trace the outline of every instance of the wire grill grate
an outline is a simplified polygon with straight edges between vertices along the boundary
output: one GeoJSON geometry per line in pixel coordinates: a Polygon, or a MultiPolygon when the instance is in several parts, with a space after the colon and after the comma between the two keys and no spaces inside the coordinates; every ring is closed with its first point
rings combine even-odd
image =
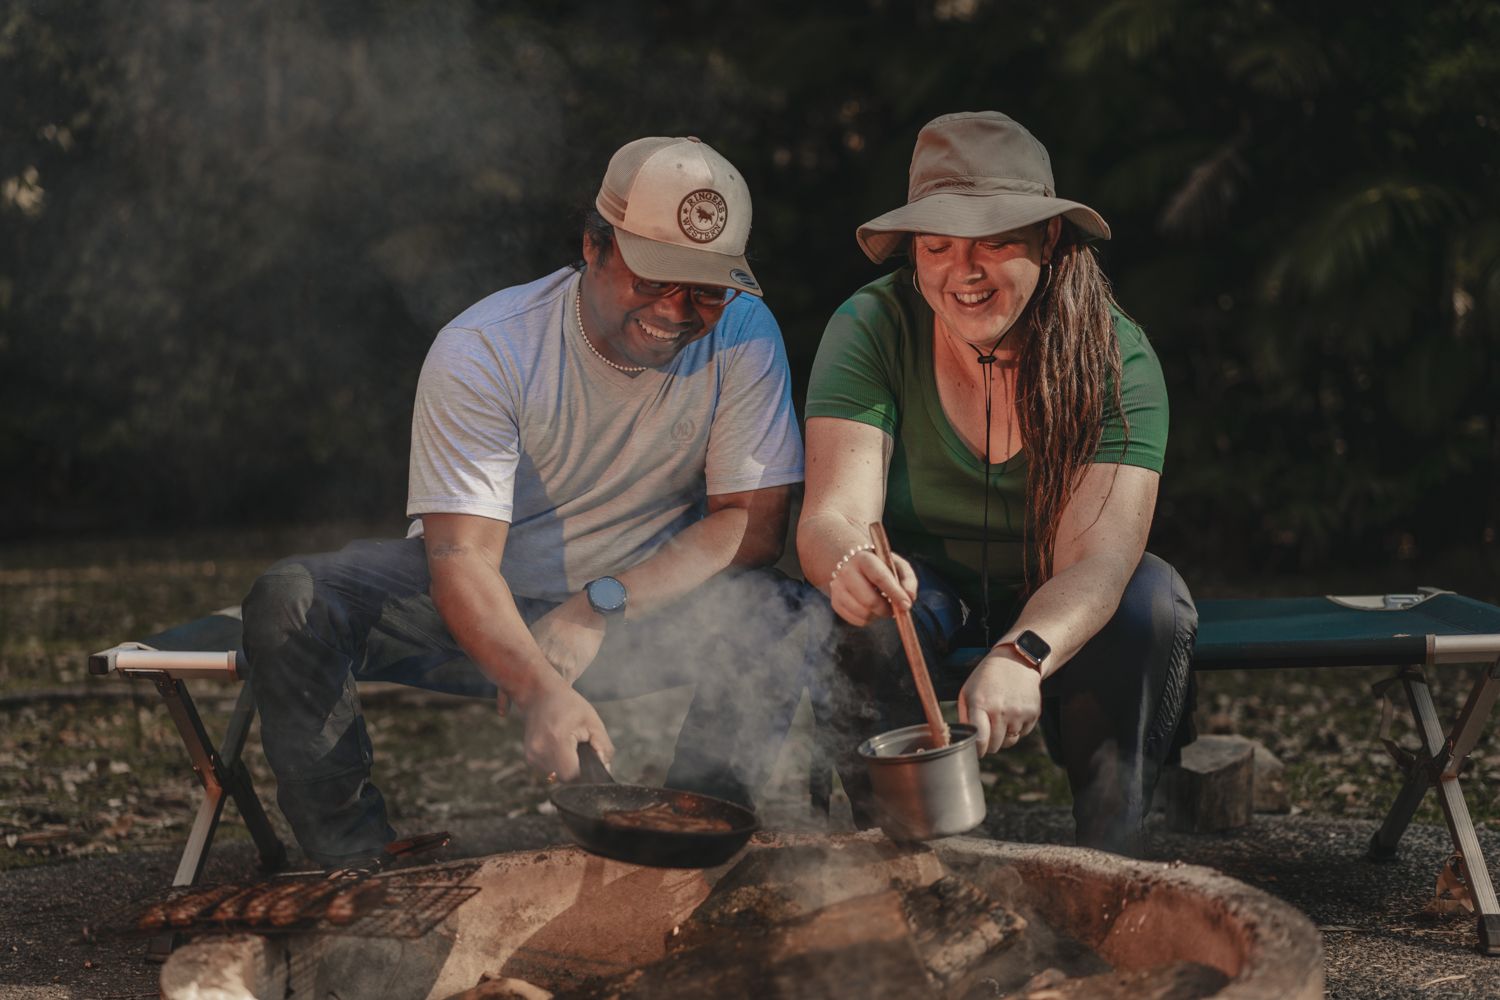
{"type": "MultiPolygon", "coordinates": [[[[477,864],[374,877],[386,884],[386,899],[349,923],[335,925],[322,915],[327,899],[309,908],[311,912],[284,926],[275,926],[266,921],[251,924],[243,920],[225,921],[198,918],[182,925],[142,928],[141,920],[150,909],[191,892],[203,891],[204,886],[164,888],[107,913],[83,930],[90,939],[116,939],[147,936],[173,931],[188,934],[333,935],[417,939],[430,931],[481,889],[462,884],[478,870],[477,864]]],[[[268,888],[290,885],[291,877],[267,879],[256,885],[268,888]]],[[[298,885],[321,883],[322,879],[305,877],[295,880],[298,885]]]]}

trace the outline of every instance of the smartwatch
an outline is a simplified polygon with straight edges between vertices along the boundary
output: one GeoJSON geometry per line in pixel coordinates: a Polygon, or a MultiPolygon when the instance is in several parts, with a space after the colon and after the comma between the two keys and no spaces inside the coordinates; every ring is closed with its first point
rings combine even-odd
{"type": "Polygon", "coordinates": [[[628,596],[625,586],[618,580],[612,577],[605,576],[588,583],[584,588],[584,592],[591,607],[595,612],[607,618],[616,615],[623,615],[626,609],[628,596]]]}
{"type": "Polygon", "coordinates": [[[1034,632],[1027,630],[1009,643],[1030,665],[1040,673],[1043,660],[1051,653],[1050,645],[1034,632]]]}

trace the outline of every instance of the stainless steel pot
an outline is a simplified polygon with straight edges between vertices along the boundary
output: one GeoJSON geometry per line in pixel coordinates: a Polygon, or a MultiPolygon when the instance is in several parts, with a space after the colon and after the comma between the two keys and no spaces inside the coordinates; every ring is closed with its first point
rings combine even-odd
{"type": "Polygon", "coordinates": [[[960,834],[977,827],[985,818],[985,805],[975,746],[977,731],[972,725],[952,724],[950,746],[934,750],[928,726],[924,723],[888,732],[865,741],[857,748],[869,771],[874,793],[876,818],[885,834],[895,840],[918,841],[960,834]]]}

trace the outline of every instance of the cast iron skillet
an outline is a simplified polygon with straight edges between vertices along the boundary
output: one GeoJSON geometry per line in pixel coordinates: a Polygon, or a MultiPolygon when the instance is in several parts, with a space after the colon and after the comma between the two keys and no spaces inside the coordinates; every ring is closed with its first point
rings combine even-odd
{"type": "Polygon", "coordinates": [[[761,826],[755,812],[728,801],[694,793],[643,786],[616,784],[590,744],[580,744],[578,748],[582,783],[559,788],[550,796],[567,831],[577,844],[590,853],[634,864],[672,868],[704,868],[719,865],[738,852],[761,826]],[[724,819],[730,824],[731,830],[696,833],[619,827],[606,824],[601,817],[606,811],[647,807],[666,802],[680,814],[724,819]]]}

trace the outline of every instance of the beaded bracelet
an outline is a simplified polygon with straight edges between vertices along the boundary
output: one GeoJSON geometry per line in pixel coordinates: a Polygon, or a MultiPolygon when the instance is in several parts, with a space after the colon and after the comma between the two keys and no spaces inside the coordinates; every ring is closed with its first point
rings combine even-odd
{"type": "Polygon", "coordinates": [[[837,562],[830,578],[830,585],[849,560],[860,552],[865,551],[874,551],[876,547],[872,544],[866,544],[854,547],[837,562]]]}

